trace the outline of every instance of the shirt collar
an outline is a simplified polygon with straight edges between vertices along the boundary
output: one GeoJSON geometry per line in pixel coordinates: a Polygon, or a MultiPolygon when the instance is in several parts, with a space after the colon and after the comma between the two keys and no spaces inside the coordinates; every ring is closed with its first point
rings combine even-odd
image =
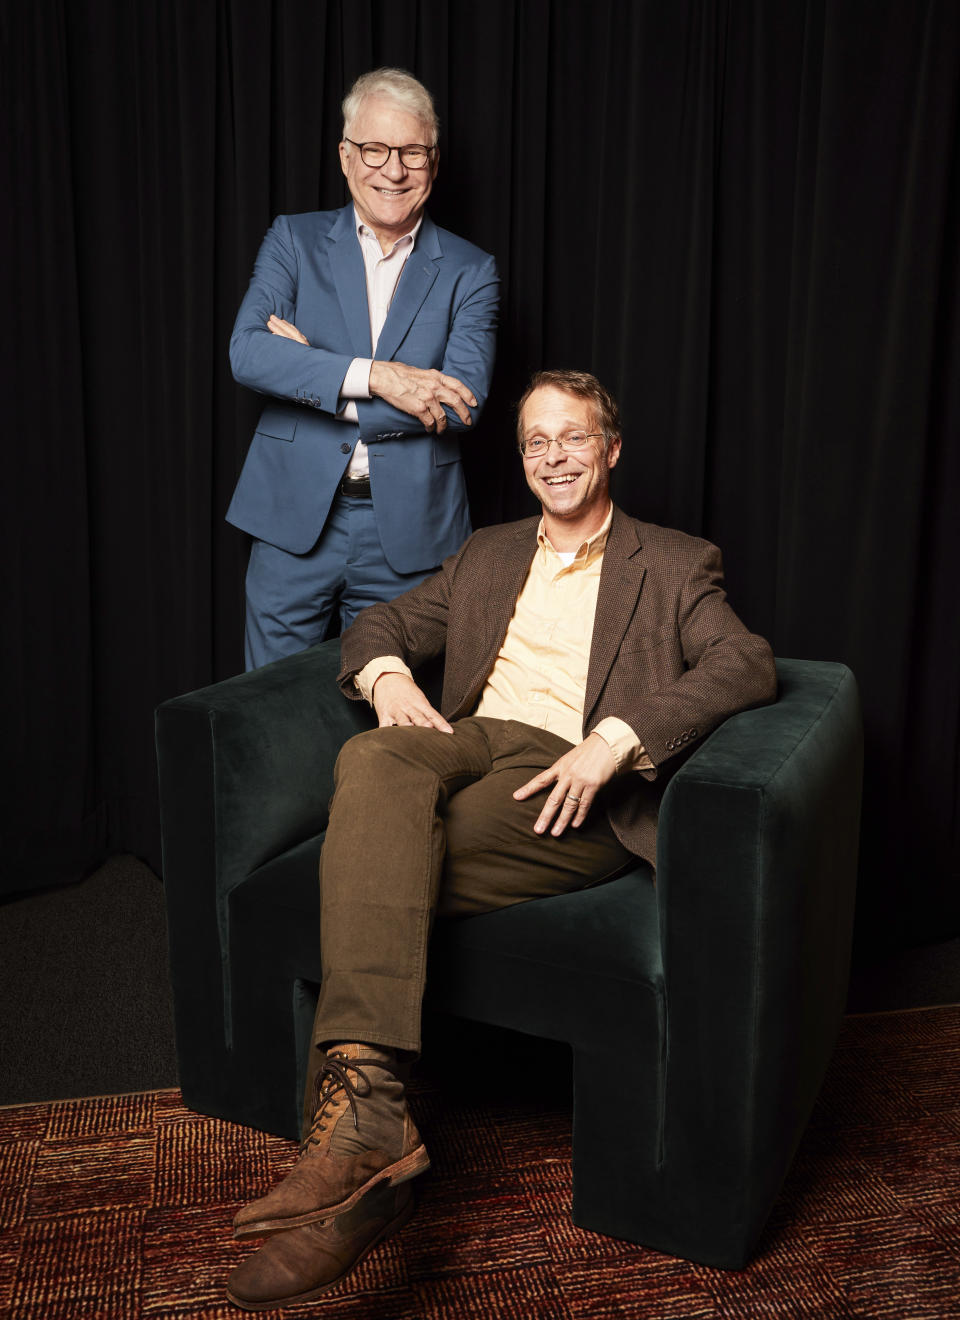
{"type": "MultiPolygon", "coordinates": [[[[398,239],[391,250],[391,254],[402,246],[413,246],[415,242],[425,214],[421,212],[419,219],[409,233],[398,239]]],[[[379,246],[379,242],[373,230],[360,220],[354,203],[354,225],[359,240],[370,238],[379,246]]]]}
{"type": "MultiPolygon", "coordinates": [[[[603,554],[612,522],[613,507],[612,500],[605,519],[598,531],[581,543],[575,554],[572,565],[583,566],[592,562],[603,554]]],[[[537,531],[538,544],[544,552],[558,554],[545,532],[542,516],[537,531]]]]}

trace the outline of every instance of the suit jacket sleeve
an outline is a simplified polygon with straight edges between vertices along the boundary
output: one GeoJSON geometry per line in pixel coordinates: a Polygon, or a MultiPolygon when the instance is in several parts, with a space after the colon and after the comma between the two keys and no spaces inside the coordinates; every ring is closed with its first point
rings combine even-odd
{"type": "Polygon", "coordinates": [[[636,732],[655,768],[639,772],[651,780],[671,758],[688,751],[729,716],[741,710],[773,701],[776,695],[776,675],[772,652],[765,639],[748,631],[725,598],[721,552],[708,542],[696,541],[697,550],[679,585],[672,625],[636,640],[628,634],[611,678],[611,690],[602,714],[619,714],[636,732]]]}
{"type": "Polygon", "coordinates": [[[298,260],[288,217],[281,215],[275,219],[259,250],[250,284],[239,309],[230,343],[230,360],[235,380],[255,391],[293,402],[316,399],[322,411],[335,415],[342,403],[338,393],[354,354],[303,345],[271,333],[266,327],[271,313],[296,324],[298,260]]]}
{"type": "MultiPolygon", "coordinates": [[[[499,300],[499,278],[494,258],[488,255],[484,261],[465,273],[462,296],[456,307],[441,362],[408,360],[418,355],[400,350],[397,359],[411,366],[435,367],[469,386],[477,400],[477,406],[468,408],[472,426],[467,426],[449,406],[444,406],[450,432],[467,432],[475,427],[488,395],[495,361],[497,319],[499,300]]],[[[417,418],[391,406],[381,398],[356,401],[363,435],[375,432],[379,439],[402,438],[423,433],[423,427],[417,418]]]]}

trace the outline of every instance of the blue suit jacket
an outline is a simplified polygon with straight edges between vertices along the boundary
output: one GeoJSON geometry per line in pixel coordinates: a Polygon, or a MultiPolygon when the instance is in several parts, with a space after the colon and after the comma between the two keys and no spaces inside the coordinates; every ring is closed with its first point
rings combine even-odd
{"type": "MultiPolygon", "coordinates": [[[[351,204],[338,211],[278,216],[264,240],[231,337],[230,356],[235,380],[270,397],[258,425],[227,514],[228,521],[255,536],[296,554],[310,550],[319,536],[357,437],[356,428],[335,418],[343,378],[353,357],[372,357],[364,267],[351,204]],[[265,325],[271,312],[295,324],[309,341],[310,347],[270,334],[265,325]]],[[[378,342],[376,358],[445,371],[467,384],[478,400],[474,421],[485,401],[493,368],[499,284],[494,259],[471,244],[438,228],[425,215],[413,250],[407,260],[378,342]]],[[[357,401],[360,436],[368,447],[375,517],[387,560],[396,572],[414,572],[433,567],[462,544],[470,528],[458,433],[468,428],[448,409],[448,428],[440,437],[425,432],[416,419],[377,399],[357,401]]]]}

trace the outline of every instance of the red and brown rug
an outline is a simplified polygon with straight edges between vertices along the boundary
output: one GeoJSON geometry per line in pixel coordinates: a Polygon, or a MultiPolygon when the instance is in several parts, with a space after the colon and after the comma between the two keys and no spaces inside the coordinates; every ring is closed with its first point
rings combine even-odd
{"type": "MultiPolygon", "coordinates": [[[[267,1315],[321,1315],[326,1320],[602,1320],[785,1317],[933,1320],[960,1315],[960,1006],[847,1019],[823,1094],[753,1263],[738,1275],[702,1267],[577,1229],[570,1223],[570,1097],[545,1107],[543,1095],[483,1093],[482,1103],[427,1079],[417,1090],[416,1109],[426,1131],[435,1167],[420,1182],[420,1208],[414,1219],[323,1301],[267,1315]]],[[[241,1203],[262,1193],[294,1159],[293,1144],[188,1112],[175,1090],[0,1109],[0,1314],[13,1320],[227,1319],[241,1316],[222,1296],[225,1277],[249,1247],[232,1241],[229,1222],[241,1203]]]]}

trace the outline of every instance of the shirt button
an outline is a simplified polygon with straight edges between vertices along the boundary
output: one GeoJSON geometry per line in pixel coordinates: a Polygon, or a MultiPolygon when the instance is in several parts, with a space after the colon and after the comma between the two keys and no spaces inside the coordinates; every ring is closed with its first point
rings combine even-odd
{"type": "Polygon", "coordinates": [[[340,449],[341,453],[346,454],[350,453],[351,448],[350,444],[346,442],[342,442],[340,445],[340,449]]]}

